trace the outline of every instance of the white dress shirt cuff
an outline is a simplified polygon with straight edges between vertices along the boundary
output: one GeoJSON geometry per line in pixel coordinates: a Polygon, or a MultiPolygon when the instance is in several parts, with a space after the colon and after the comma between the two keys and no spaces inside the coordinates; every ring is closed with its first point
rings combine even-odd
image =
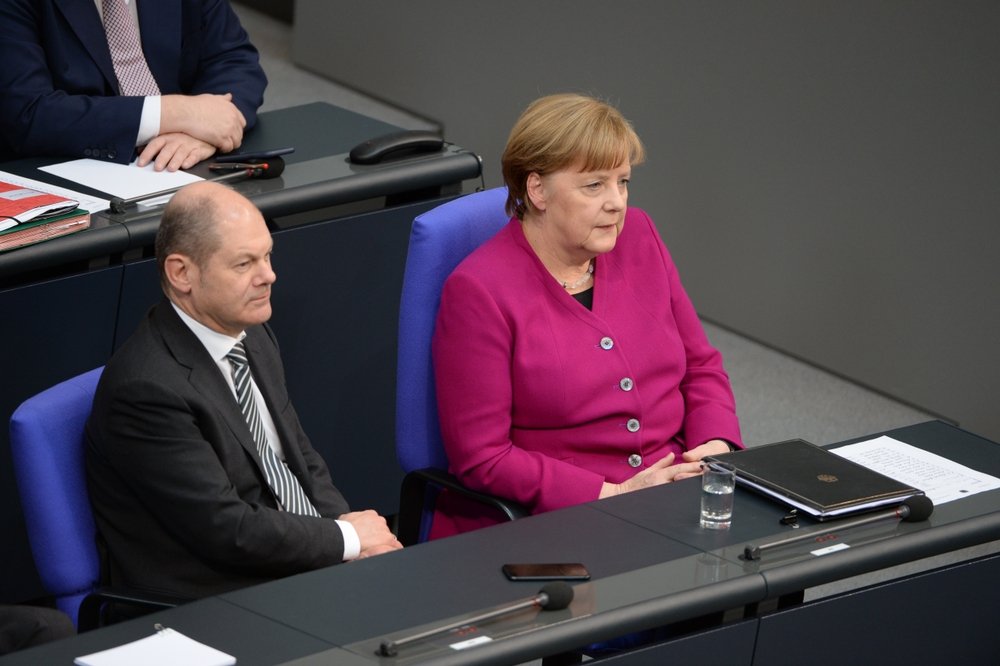
{"type": "Polygon", "coordinates": [[[160,134],[161,111],[161,96],[145,96],[141,117],[138,134],[136,141],[136,146],[143,146],[160,134]]]}
{"type": "Polygon", "coordinates": [[[361,546],[359,537],[355,529],[352,524],[346,521],[335,520],[340,527],[343,534],[344,548],[343,560],[348,561],[356,559],[360,554],[361,546]]]}

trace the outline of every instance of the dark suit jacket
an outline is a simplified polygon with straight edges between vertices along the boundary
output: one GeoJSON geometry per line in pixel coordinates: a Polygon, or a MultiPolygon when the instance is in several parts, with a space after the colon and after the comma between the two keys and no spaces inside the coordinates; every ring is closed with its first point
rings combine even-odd
{"type": "MultiPolygon", "coordinates": [[[[52,155],[93,158],[128,163],[133,157],[143,98],[121,97],[103,27],[94,0],[0,0],[0,159],[52,155]]],[[[234,101],[247,120],[248,128],[254,125],[267,81],[252,45],[227,0],[136,0],[143,46],[151,70],[163,94],[233,93],[234,101]]]]}
{"type": "Polygon", "coordinates": [[[86,459],[89,486],[97,527],[107,546],[107,582],[190,598],[200,597],[338,563],[343,557],[343,535],[333,519],[350,509],[332,483],[327,467],[310,443],[291,404],[276,341],[267,325],[248,328],[245,344],[255,381],[263,394],[275,422],[288,463],[323,518],[307,517],[280,511],[266,481],[249,429],[216,363],[166,300],[153,308],[137,330],[108,363],[99,384],[87,430],[88,445],[86,459]]]}

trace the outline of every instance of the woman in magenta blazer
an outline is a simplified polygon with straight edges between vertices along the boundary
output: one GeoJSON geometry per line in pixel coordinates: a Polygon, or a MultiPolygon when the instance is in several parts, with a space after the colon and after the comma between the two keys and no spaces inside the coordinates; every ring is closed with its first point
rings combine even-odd
{"type": "MultiPolygon", "coordinates": [[[[440,423],[451,472],[470,488],[513,500],[538,513],[699,474],[701,457],[742,447],[732,390],[719,353],[708,342],[670,256],[647,213],[627,206],[631,167],[643,160],[643,146],[630,125],[614,107],[580,95],[556,95],[537,100],[525,111],[513,129],[503,156],[503,175],[509,191],[506,211],[513,216],[506,227],[462,262],[444,285],[433,345],[440,423]]],[[[443,493],[438,501],[431,539],[495,523],[498,518],[454,495],[443,493]]]]}

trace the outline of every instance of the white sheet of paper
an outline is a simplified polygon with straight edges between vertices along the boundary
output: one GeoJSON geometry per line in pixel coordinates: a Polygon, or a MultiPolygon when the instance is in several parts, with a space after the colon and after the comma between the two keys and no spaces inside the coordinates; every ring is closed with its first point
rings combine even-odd
{"type": "Polygon", "coordinates": [[[78,192],[7,172],[0,171],[0,180],[39,191],[66,197],[75,200],[79,203],[79,207],[91,213],[109,208],[108,200],[101,199],[78,192]]]}
{"type": "Polygon", "coordinates": [[[140,168],[134,164],[124,165],[90,159],[80,159],[39,168],[45,171],[99,191],[125,199],[137,197],[203,180],[201,177],[182,171],[171,172],[154,170],[152,163],[140,168]]]}
{"type": "Polygon", "coordinates": [[[937,505],[966,497],[977,493],[1000,488],[1000,479],[977,471],[937,455],[887,436],[882,436],[874,439],[830,450],[835,453],[921,490],[937,505]]]}
{"type": "Polygon", "coordinates": [[[73,662],[78,666],[134,666],[138,664],[145,666],[173,666],[181,664],[188,666],[227,666],[236,664],[236,659],[232,656],[201,643],[169,628],[165,628],[148,637],[106,650],[78,657],[73,662]]]}

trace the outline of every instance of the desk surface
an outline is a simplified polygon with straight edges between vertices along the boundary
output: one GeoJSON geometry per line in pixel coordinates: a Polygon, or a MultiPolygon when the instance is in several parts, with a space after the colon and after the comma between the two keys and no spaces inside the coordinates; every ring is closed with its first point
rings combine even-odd
{"type": "MultiPolygon", "coordinates": [[[[365,139],[396,131],[400,128],[326,103],[319,102],[262,113],[239,151],[243,152],[293,146],[295,151],[285,156],[286,167],[279,179],[232,181],[228,184],[250,198],[275,228],[284,228],[280,219],[377,197],[398,196],[413,192],[423,192],[480,177],[482,169],[477,155],[450,143],[438,152],[397,157],[375,165],[351,165],[347,156],[351,148],[365,139]]],[[[119,215],[108,210],[93,214],[91,229],[0,254],[0,287],[23,282],[22,275],[37,280],[40,270],[43,277],[58,277],[60,267],[151,247],[163,205],[151,208],[134,207],[119,215]]],[[[105,198],[110,196],[37,169],[63,160],[35,158],[0,164],[2,170],[105,198]]],[[[194,167],[190,172],[206,178],[214,176],[207,168],[209,160],[194,167]]],[[[328,210],[322,217],[307,220],[331,219],[328,210]]],[[[439,193],[418,198],[440,197],[439,193]]]]}
{"type": "MultiPolygon", "coordinates": [[[[157,620],[238,657],[238,664],[281,663],[255,649],[256,642],[290,640],[288,663],[320,663],[337,655],[337,663],[514,663],[597,640],[770,599],[790,591],[1000,538],[1000,491],[991,491],[938,507],[928,521],[916,523],[885,522],[842,535],[852,547],[817,558],[808,543],[770,552],[759,562],[747,562],[740,556],[746,542],[784,535],[778,521],[785,509],[740,488],[732,530],[712,533],[697,526],[699,483],[689,480],[565,509],[414,547],[375,558],[321,570],[238,591],[9,657],[0,663],[66,663],[96,646],[108,647],[147,634],[157,620]],[[398,638],[532,596],[542,584],[507,582],[499,568],[507,561],[582,561],[591,569],[592,581],[574,585],[574,602],[564,611],[527,611],[477,628],[495,640],[459,653],[445,647],[451,636],[402,649],[398,659],[379,658],[374,654],[381,640],[398,638]],[[250,613],[258,621],[251,642],[235,641],[231,633],[250,613]],[[206,626],[196,620],[209,610],[214,618],[206,626]]],[[[988,474],[1000,475],[1000,445],[939,422],[931,422],[888,432],[902,441],[939,453],[988,474]]],[[[835,530],[836,523],[825,523],[823,531],[835,530]]]]}

